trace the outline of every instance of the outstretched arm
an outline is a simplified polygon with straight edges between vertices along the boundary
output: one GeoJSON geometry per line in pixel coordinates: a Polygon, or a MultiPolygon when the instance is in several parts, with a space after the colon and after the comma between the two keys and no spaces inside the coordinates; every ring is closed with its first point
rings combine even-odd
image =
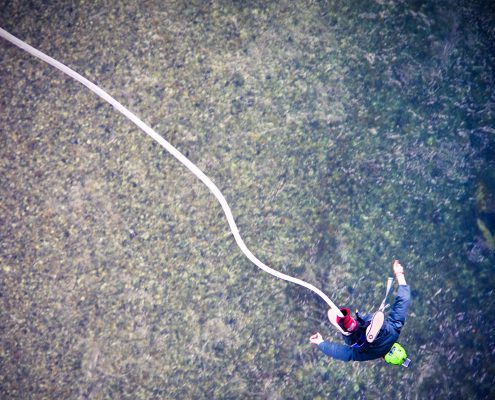
{"type": "Polygon", "coordinates": [[[394,260],[393,266],[393,270],[395,274],[399,287],[396,298],[393,305],[392,309],[387,319],[398,333],[401,329],[405,322],[407,312],[409,307],[410,301],[410,289],[406,282],[404,274],[404,270],[402,266],[398,260],[394,260]]]}
{"type": "Polygon", "coordinates": [[[352,349],[348,346],[333,343],[326,341],[324,341],[320,333],[317,332],[310,337],[310,342],[317,345],[322,352],[328,356],[343,361],[351,361],[353,353],[352,349]]]}

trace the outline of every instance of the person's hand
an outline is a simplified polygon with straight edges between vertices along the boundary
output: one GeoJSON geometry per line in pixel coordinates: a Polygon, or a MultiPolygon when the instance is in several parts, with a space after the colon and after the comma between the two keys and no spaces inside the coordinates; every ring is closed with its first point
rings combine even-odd
{"type": "Polygon", "coordinates": [[[404,269],[400,263],[399,260],[394,260],[393,262],[393,266],[392,266],[394,274],[397,276],[399,274],[404,274],[404,269]]]}
{"type": "Polygon", "coordinates": [[[394,260],[393,263],[392,268],[397,280],[398,284],[401,285],[407,285],[404,274],[404,269],[398,260],[394,260]]]}
{"type": "Polygon", "coordinates": [[[317,332],[309,338],[310,342],[314,344],[318,345],[323,342],[323,339],[320,333],[318,332],[317,332]]]}

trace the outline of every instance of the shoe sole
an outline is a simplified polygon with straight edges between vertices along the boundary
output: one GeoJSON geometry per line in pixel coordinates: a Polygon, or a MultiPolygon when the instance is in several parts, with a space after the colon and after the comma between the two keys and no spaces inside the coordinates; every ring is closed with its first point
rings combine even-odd
{"type": "Polygon", "coordinates": [[[372,343],[376,338],[384,322],[384,313],[381,311],[377,311],[373,316],[369,326],[367,327],[366,332],[366,339],[368,343],[372,343]]]}

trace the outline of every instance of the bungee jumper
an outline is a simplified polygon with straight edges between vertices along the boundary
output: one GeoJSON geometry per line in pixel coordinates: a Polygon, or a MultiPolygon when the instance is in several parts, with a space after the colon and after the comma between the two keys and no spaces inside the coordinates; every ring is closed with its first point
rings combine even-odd
{"type": "Polygon", "coordinates": [[[367,361],[383,357],[389,364],[409,366],[410,361],[405,350],[397,341],[405,321],[410,302],[410,288],[405,281],[404,269],[398,260],[394,260],[392,268],[399,286],[396,298],[389,315],[385,320],[384,314],[386,299],[392,286],[393,278],[389,278],[385,297],[378,311],[373,314],[369,314],[361,317],[356,310],[356,318],[351,317],[350,308],[341,308],[342,318],[332,308],[328,312],[328,316],[331,323],[342,333],[345,344],[338,344],[323,340],[322,336],[318,331],[309,338],[310,342],[316,345],[325,354],[335,359],[343,361],[367,361]]]}

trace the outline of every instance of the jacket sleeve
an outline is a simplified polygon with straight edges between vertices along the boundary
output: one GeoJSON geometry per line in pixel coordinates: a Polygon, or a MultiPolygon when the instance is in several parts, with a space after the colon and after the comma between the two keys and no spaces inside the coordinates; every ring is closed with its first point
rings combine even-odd
{"type": "Polygon", "coordinates": [[[319,344],[319,349],[326,355],[339,360],[344,361],[351,361],[353,356],[352,348],[348,346],[333,343],[326,341],[319,344]]]}
{"type": "Polygon", "coordinates": [[[405,322],[406,316],[410,303],[410,287],[407,285],[400,285],[397,294],[396,298],[391,311],[387,319],[391,326],[399,333],[403,326],[405,322]]]}

